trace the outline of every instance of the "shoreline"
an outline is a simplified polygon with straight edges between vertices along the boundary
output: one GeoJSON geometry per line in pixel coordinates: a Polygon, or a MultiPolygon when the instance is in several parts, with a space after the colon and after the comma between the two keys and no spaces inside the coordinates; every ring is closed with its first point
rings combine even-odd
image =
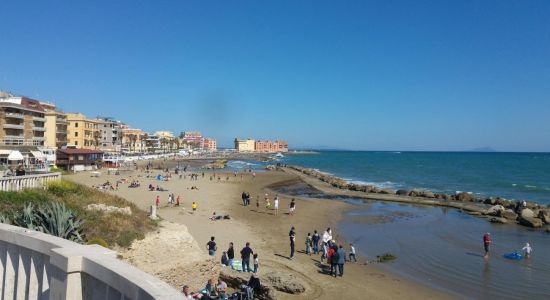
{"type": "MultiPolygon", "coordinates": [[[[177,194],[182,194],[183,206],[178,208],[164,204],[167,193],[162,194],[162,206],[157,213],[167,221],[186,225],[190,233],[199,245],[204,245],[212,234],[220,246],[215,258],[218,262],[222,249],[226,248],[229,241],[233,241],[238,251],[246,241],[251,242],[254,250],[260,253],[260,276],[266,276],[272,272],[293,274],[306,288],[306,292],[299,294],[289,294],[276,291],[277,299],[330,299],[343,296],[352,299],[370,298],[375,299],[451,299],[456,298],[445,292],[397,276],[374,265],[355,264],[347,263],[344,278],[333,279],[321,271],[318,258],[298,252],[294,260],[288,260],[288,231],[291,226],[296,226],[297,232],[296,248],[299,252],[304,248],[303,241],[308,232],[312,233],[315,228],[321,233],[329,226],[334,228],[352,206],[342,202],[296,197],[297,207],[296,215],[290,216],[284,214],[291,198],[281,195],[280,214],[275,216],[273,211],[266,211],[263,205],[263,195],[267,192],[273,197],[268,187],[272,184],[299,177],[292,174],[270,171],[258,173],[254,180],[249,174],[241,181],[227,173],[231,177],[229,181],[218,182],[209,180],[208,176],[195,181],[174,179],[160,184],[177,194]],[[257,195],[262,198],[259,212],[255,212],[255,205],[248,207],[242,206],[240,195],[243,190],[248,191],[252,196],[252,205],[257,195]],[[213,221],[207,220],[213,211],[231,215],[232,219],[227,221],[213,221]],[[189,201],[198,200],[199,210],[194,214],[189,213],[189,201]],[[189,190],[192,185],[198,186],[199,190],[189,190]]],[[[145,210],[152,203],[155,192],[147,192],[122,187],[117,191],[109,192],[130,200],[145,210]]],[[[145,175],[135,171],[130,175],[109,175],[102,178],[91,177],[86,173],[71,175],[70,180],[74,180],[90,185],[123,177],[145,175]]],[[[139,177],[144,190],[150,182],[159,183],[152,179],[139,177]]],[[[363,262],[365,257],[358,257],[363,262]]],[[[335,229],[335,236],[339,236],[335,229]]]]}
{"type": "Polygon", "coordinates": [[[362,185],[351,183],[341,178],[334,176],[309,168],[291,165],[278,168],[282,171],[297,175],[309,184],[326,194],[337,196],[346,196],[370,200],[447,207],[465,211],[472,215],[483,217],[489,217],[492,222],[505,224],[509,221],[516,224],[537,229],[545,227],[546,231],[550,233],[550,207],[527,201],[527,205],[521,212],[516,212],[516,203],[502,198],[477,198],[465,192],[458,193],[454,195],[440,194],[425,190],[399,190],[383,189],[370,185],[362,185]]]}

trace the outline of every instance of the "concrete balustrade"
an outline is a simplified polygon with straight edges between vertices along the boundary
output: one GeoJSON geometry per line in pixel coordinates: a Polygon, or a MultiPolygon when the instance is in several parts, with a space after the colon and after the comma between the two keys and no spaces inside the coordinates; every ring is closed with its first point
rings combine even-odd
{"type": "Polygon", "coordinates": [[[31,175],[20,176],[2,177],[0,179],[0,191],[19,191],[24,189],[35,188],[40,188],[44,186],[48,182],[60,180],[62,175],[58,172],[54,173],[31,175]]]}
{"type": "Polygon", "coordinates": [[[76,300],[99,299],[116,300],[137,299],[183,299],[183,295],[164,282],[117,259],[115,252],[97,245],[83,245],[39,232],[0,223],[0,299],[69,299],[76,300]]]}

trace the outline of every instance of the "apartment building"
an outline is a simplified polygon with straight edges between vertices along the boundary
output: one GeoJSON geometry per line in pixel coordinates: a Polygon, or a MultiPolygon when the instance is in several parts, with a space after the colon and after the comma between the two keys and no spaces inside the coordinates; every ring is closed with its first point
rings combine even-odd
{"type": "Polygon", "coordinates": [[[122,131],[123,123],[110,117],[98,117],[94,120],[97,124],[99,132],[98,148],[106,152],[120,152],[122,149],[122,131]]]}
{"type": "Polygon", "coordinates": [[[255,140],[251,139],[242,139],[236,138],[234,142],[235,146],[235,149],[239,152],[254,152],[255,150],[255,140]]]}
{"type": "Polygon", "coordinates": [[[284,152],[288,152],[288,142],[280,140],[275,140],[277,141],[256,141],[254,144],[254,151],[256,152],[271,153],[284,152]]]}
{"type": "Polygon", "coordinates": [[[0,146],[44,146],[46,129],[45,126],[45,110],[42,106],[39,101],[22,96],[14,96],[5,92],[1,94],[0,101],[0,146]]]}
{"type": "Polygon", "coordinates": [[[209,151],[216,151],[217,149],[217,143],[215,139],[209,138],[203,138],[200,145],[201,149],[209,151]]]}
{"type": "Polygon", "coordinates": [[[85,115],[80,113],[67,113],[68,129],[68,146],[75,146],[76,148],[89,149],[99,149],[101,135],[99,129],[99,123],[95,120],[87,119],[85,115]]]}
{"type": "Polygon", "coordinates": [[[198,131],[189,131],[185,132],[181,132],[180,137],[182,143],[197,146],[197,148],[200,144],[202,139],[202,133],[198,131]]]}
{"type": "Polygon", "coordinates": [[[68,125],[67,116],[62,112],[58,110],[54,104],[45,102],[39,102],[45,110],[45,120],[46,118],[45,126],[46,130],[44,135],[45,139],[44,146],[47,148],[56,149],[61,148],[67,145],[68,141],[67,137],[68,129],[68,125]]]}
{"type": "Polygon", "coordinates": [[[147,133],[146,133],[140,129],[135,129],[127,127],[125,124],[122,128],[122,152],[127,153],[143,153],[147,152],[147,145],[146,141],[147,137],[147,133]]]}

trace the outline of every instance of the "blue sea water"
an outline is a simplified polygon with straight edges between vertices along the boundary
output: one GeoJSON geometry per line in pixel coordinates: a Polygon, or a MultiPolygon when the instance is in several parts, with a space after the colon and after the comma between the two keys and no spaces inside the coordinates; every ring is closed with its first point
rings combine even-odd
{"type": "Polygon", "coordinates": [[[508,199],[534,201],[543,204],[550,204],[550,153],[485,153],[463,152],[386,152],[364,151],[323,151],[316,155],[287,155],[279,162],[317,169],[354,182],[373,184],[378,186],[396,189],[402,188],[409,189],[416,188],[453,194],[458,191],[468,192],[481,197],[502,197],[508,199]]]}

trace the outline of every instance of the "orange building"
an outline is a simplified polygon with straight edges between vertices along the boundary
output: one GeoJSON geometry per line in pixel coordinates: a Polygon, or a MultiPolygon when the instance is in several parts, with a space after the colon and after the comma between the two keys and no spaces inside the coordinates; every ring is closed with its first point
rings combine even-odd
{"type": "Polygon", "coordinates": [[[256,141],[254,145],[255,152],[271,153],[284,152],[288,152],[288,142],[280,140],[276,140],[278,141],[256,141]]]}

